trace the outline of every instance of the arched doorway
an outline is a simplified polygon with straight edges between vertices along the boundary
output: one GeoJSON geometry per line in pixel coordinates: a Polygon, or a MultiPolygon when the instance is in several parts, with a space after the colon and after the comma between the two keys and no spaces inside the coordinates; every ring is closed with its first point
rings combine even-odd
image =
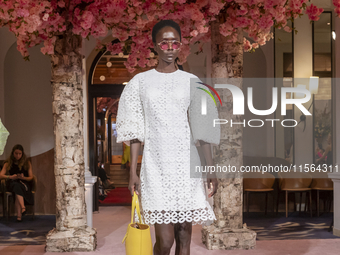
{"type": "MultiPolygon", "coordinates": [[[[88,80],[88,94],[89,126],[89,145],[90,167],[93,175],[100,176],[98,172],[98,162],[103,163],[106,174],[109,179],[113,181],[117,191],[121,188],[128,188],[129,172],[127,168],[122,168],[123,143],[116,143],[116,132],[115,125],[119,99],[124,87],[136,73],[147,71],[151,68],[138,68],[134,73],[129,73],[124,64],[128,57],[127,51],[119,54],[113,55],[105,49],[98,53],[91,65],[88,80]]],[[[94,210],[97,211],[100,205],[122,205],[126,204],[119,199],[110,199],[110,202],[103,202],[104,195],[100,197],[98,192],[100,183],[97,182],[95,187],[94,202],[94,210]]],[[[141,163],[142,151],[141,150],[138,162],[141,163]]],[[[111,43],[117,43],[120,41],[116,40],[111,43]]],[[[111,190],[106,190],[104,193],[111,192],[111,190]]],[[[137,171],[141,168],[139,164],[137,171]]],[[[114,192],[112,191],[111,198],[114,192]]]]}

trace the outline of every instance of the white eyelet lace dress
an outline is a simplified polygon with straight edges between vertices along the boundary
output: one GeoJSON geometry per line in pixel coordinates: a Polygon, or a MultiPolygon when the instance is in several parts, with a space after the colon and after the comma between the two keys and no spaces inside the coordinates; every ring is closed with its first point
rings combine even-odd
{"type": "Polygon", "coordinates": [[[202,178],[194,178],[190,176],[190,171],[195,171],[194,166],[201,166],[200,159],[195,145],[199,139],[213,144],[219,144],[220,138],[220,126],[213,127],[213,119],[218,119],[218,113],[213,99],[204,91],[195,87],[208,88],[195,82],[192,86],[189,79],[194,78],[198,79],[196,75],[180,70],[170,73],[162,73],[152,69],[135,75],[125,87],[120,98],[116,122],[117,136],[117,143],[125,142],[129,146],[132,139],[138,139],[144,146],[140,175],[141,187],[140,201],[145,223],[150,225],[166,223],[181,223],[185,221],[195,224],[200,224],[216,219],[214,212],[207,200],[202,178]],[[207,95],[207,115],[201,115],[201,95],[207,95]]]}

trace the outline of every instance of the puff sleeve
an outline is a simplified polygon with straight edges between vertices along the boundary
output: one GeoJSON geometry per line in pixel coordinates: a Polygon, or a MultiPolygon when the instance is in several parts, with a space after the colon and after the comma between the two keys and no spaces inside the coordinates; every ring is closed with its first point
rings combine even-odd
{"type": "MultiPolygon", "coordinates": [[[[191,92],[190,105],[188,111],[189,122],[192,134],[194,144],[199,144],[197,140],[202,140],[206,142],[217,146],[220,142],[220,125],[218,124],[214,126],[214,119],[218,119],[218,111],[214,101],[208,93],[201,89],[205,89],[211,93],[214,93],[206,87],[196,82],[191,82],[191,92]],[[202,114],[202,105],[205,100],[207,108],[206,115],[202,114]]],[[[194,81],[199,81],[198,77],[196,80],[194,81]]]]}
{"type": "Polygon", "coordinates": [[[0,155],[2,155],[4,151],[5,146],[7,141],[7,139],[9,135],[9,133],[2,123],[0,118],[0,155]]]}
{"type": "Polygon", "coordinates": [[[135,75],[125,87],[122,93],[118,104],[118,108],[116,121],[117,139],[117,143],[123,142],[130,147],[130,140],[137,139],[144,144],[145,132],[145,126],[143,106],[140,98],[139,83],[138,75],[135,75]]]}

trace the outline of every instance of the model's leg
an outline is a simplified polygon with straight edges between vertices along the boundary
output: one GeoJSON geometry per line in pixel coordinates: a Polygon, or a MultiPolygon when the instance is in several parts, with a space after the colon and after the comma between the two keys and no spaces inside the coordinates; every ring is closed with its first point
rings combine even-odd
{"type": "Polygon", "coordinates": [[[175,255],[190,255],[190,247],[192,232],[192,222],[185,222],[183,223],[176,223],[174,228],[175,234],[176,246],[176,250],[175,255]]]}
{"type": "Polygon", "coordinates": [[[170,253],[171,248],[174,242],[174,226],[172,223],[168,224],[157,224],[157,223],[153,226],[155,226],[155,232],[156,242],[154,246],[154,255],[169,255],[170,253]]]}

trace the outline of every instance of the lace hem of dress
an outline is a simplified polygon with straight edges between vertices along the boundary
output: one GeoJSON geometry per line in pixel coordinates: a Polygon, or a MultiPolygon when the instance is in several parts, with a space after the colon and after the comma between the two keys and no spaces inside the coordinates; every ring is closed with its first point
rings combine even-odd
{"type": "MultiPolygon", "coordinates": [[[[200,225],[207,223],[205,222],[216,220],[215,214],[207,207],[203,209],[203,208],[182,212],[184,211],[163,211],[165,210],[159,211],[150,211],[146,210],[142,211],[142,219],[144,223],[150,226],[154,226],[155,223],[160,224],[178,223],[182,223],[186,221],[188,222],[192,222],[192,226],[193,225],[201,224],[200,225]]],[[[138,222],[137,214],[135,214],[135,221],[138,222]]]]}

